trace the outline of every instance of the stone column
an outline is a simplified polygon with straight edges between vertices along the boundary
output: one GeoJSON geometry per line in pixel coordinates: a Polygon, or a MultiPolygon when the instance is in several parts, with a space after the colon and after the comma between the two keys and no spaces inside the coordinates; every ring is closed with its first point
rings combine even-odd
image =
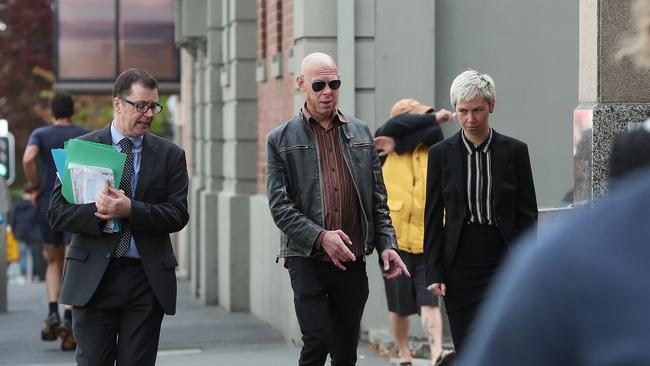
{"type": "Polygon", "coordinates": [[[608,161],[614,136],[634,125],[645,120],[650,112],[650,95],[646,92],[650,82],[650,75],[646,71],[635,68],[629,59],[618,60],[616,54],[622,47],[622,41],[627,33],[634,27],[631,11],[632,0],[580,0],[579,104],[574,113],[574,203],[578,205],[601,197],[607,192],[608,161]]]}
{"type": "Polygon", "coordinates": [[[202,136],[205,141],[202,150],[201,163],[204,170],[204,188],[199,197],[199,215],[194,219],[199,221],[200,233],[199,237],[200,255],[199,263],[201,288],[199,292],[199,298],[203,304],[218,304],[218,257],[217,238],[221,229],[219,222],[221,218],[218,211],[218,195],[223,186],[223,114],[222,91],[219,85],[219,79],[220,71],[223,66],[222,55],[222,36],[223,32],[222,17],[222,5],[223,1],[215,0],[207,3],[207,46],[204,61],[204,72],[201,77],[203,102],[202,109],[204,119],[202,123],[202,136]]]}
{"type": "MultiPolygon", "coordinates": [[[[185,151],[188,171],[191,175],[195,170],[193,157],[192,126],[191,122],[193,118],[191,101],[193,96],[194,75],[193,72],[194,57],[188,48],[184,46],[181,49],[181,84],[180,94],[182,97],[179,101],[177,119],[174,133],[177,138],[177,142],[185,151]]],[[[191,278],[191,258],[192,254],[195,250],[191,237],[191,232],[193,225],[191,220],[186,227],[178,233],[178,245],[175,251],[179,261],[179,275],[183,277],[191,278]]]]}
{"type": "Polygon", "coordinates": [[[204,47],[198,47],[195,52],[193,68],[194,82],[193,86],[192,111],[192,140],[193,144],[192,157],[194,168],[190,177],[189,197],[190,213],[190,241],[193,249],[190,254],[191,274],[192,287],[195,294],[199,293],[202,286],[200,282],[200,264],[201,252],[199,236],[201,228],[198,218],[200,211],[200,195],[204,188],[204,172],[202,152],[205,142],[203,138],[202,86],[204,47]]]}
{"type": "Polygon", "coordinates": [[[222,38],[222,65],[219,81],[223,95],[223,147],[221,157],[223,166],[223,188],[219,194],[218,213],[219,221],[218,244],[218,289],[219,305],[230,311],[248,311],[250,307],[250,222],[249,218],[250,196],[256,193],[257,135],[257,102],[255,74],[256,50],[256,0],[224,0],[222,12],[223,33],[222,38]]]}
{"type": "Polygon", "coordinates": [[[203,93],[206,45],[206,18],[207,0],[175,0],[175,43],[187,52],[183,58],[182,72],[183,88],[181,96],[181,117],[186,135],[183,139],[183,146],[188,154],[188,168],[190,176],[188,200],[190,215],[190,221],[182,234],[190,261],[181,258],[183,264],[189,264],[189,274],[192,284],[193,293],[198,295],[203,285],[200,281],[200,264],[199,259],[203,257],[200,252],[200,227],[198,218],[200,214],[200,195],[204,188],[205,173],[203,153],[205,142],[204,135],[203,93]]]}

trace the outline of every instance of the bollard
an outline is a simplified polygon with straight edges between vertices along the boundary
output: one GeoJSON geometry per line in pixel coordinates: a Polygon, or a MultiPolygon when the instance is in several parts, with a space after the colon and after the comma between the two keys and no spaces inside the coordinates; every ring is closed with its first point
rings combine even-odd
{"type": "Polygon", "coordinates": [[[9,209],[9,198],[7,185],[5,180],[0,178],[0,313],[7,313],[7,276],[6,247],[6,229],[8,217],[7,216],[9,209]]]}

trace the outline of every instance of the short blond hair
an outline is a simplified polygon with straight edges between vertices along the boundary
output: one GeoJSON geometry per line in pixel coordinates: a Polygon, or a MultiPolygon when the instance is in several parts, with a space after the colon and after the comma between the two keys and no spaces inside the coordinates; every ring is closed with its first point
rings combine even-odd
{"type": "Polygon", "coordinates": [[[625,57],[629,57],[639,67],[650,69],[650,0],[638,0],[633,4],[632,11],[634,15],[635,23],[634,30],[630,38],[625,41],[622,49],[616,54],[619,60],[625,57]]]}
{"type": "Polygon", "coordinates": [[[495,100],[495,91],[494,80],[487,74],[482,74],[475,70],[470,69],[457,76],[452,83],[450,90],[450,97],[453,108],[456,107],[457,102],[466,102],[474,99],[480,96],[486,99],[490,103],[495,100]]]}

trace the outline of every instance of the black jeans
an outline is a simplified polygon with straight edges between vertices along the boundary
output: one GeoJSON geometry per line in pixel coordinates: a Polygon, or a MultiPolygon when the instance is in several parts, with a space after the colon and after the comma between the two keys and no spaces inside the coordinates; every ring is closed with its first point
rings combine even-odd
{"type": "Polygon", "coordinates": [[[333,366],[347,366],[356,364],[360,324],[368,294],[368,282],[364,260],[346,263],[346,271],[340,270],[331,263],[318,260],[298,257],[290,257],[287,262],[294,294],[294,303],[304,345],[301,351],[299,366],[324,365],[329,352],[333,366]]]}

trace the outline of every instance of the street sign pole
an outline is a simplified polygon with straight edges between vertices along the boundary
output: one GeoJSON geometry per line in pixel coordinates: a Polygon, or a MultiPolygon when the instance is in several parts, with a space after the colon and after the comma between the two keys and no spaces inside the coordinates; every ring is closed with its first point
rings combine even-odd
{"type": "Polygon", "coordinates": [[[0,119],[0,212],[0,313],[7,313],[7,265],[6,256],[7,250],[6,235],[7,219],[9,208],[9,201],[8,186],[13,183],[15,175],[14,141],[13,136],[8,129],[8,121],[5,119],[0,119]]]}
{"type": "Polygon", "coordinates": [[[0,179],[0,313],[7,313],[7,269],[6,252],[7,248],[6,237],[7,215],[9,210],[9,198],[7,185],[4,179],[0,179]]]}

